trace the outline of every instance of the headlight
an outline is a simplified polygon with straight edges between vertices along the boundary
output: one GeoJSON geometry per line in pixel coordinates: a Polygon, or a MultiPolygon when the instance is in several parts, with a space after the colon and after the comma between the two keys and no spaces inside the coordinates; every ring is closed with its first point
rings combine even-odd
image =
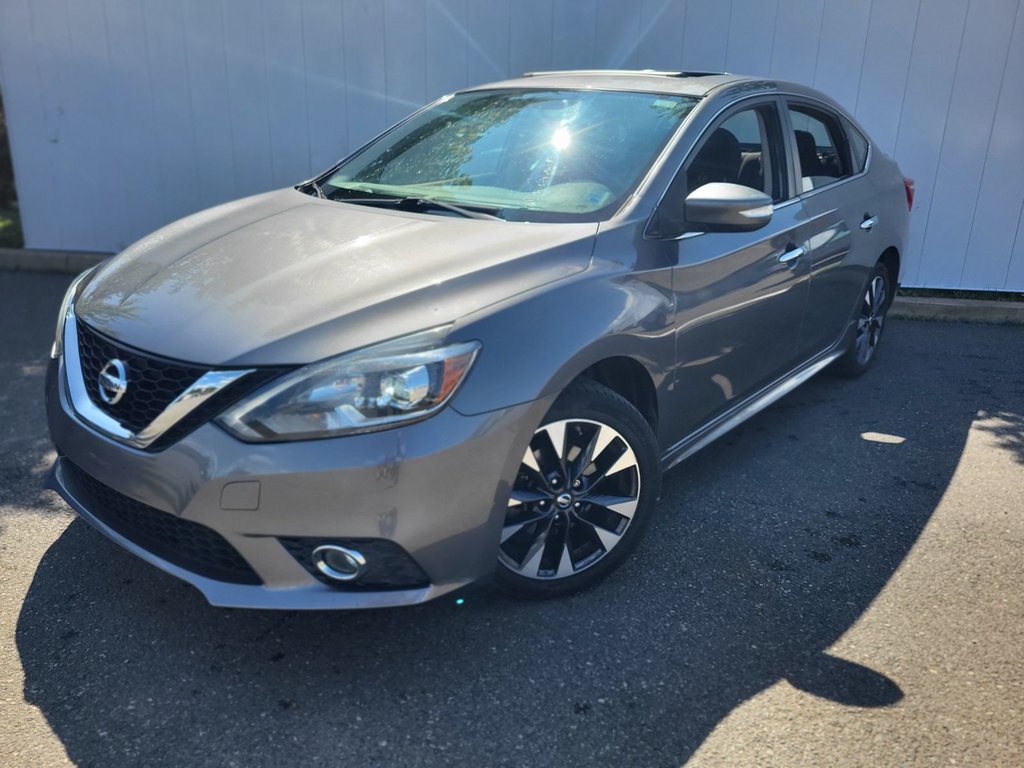
{"type": "Polygon", "coordinates": [[[218,423],[244,441],[272,441],[314,439],[382,429],[404,422],[425,418],[442,408],[466,376],[480,347],[476,341],[442,346],[447,327],[416,334],[306,366],[284,377],[244,400],[219,417],[218,423]]]}
{"type": "Polygon", "coordinates": [[[55,359],[63,355],[64,329],[67,316],[75,301],[79,288],[85,279],[91,275],[98,265],[86,270],[74,279],[67,290],[62,302],[58,316],[55,334],[50,355],[55,359]]]}

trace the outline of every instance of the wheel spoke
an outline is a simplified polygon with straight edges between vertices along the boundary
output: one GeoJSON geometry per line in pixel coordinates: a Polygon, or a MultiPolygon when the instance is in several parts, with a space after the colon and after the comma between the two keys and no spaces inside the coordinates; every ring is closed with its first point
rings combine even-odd
{"type": "Polygon", "coordinates": [[[879,276],[872,281],[872,295],[873,293],[872,309],[873,315],[878,316],[881,312],[886,297],[885,284],[883,278],[879,276]]]}
{"type": "Polygon", "coordinates": [[[524,455],[523,461],[523,465],[539,473],[540,469],[532,450],[528,449],[524,455]]]}
{"type": "Polygon", "coordinates": [[[527,488],[517,488],[512,490],[508,503],[510,508],[524,504],[537,502],[548,498],[548,494],[543,492],[527,488]]]}
{"type": "MultiPolygon", "coordinates": [[[[561,454],[562,442],[558,442],[557,448],[551,432],[544,428],[535,433],[527,453],[532,456],[537,474],[541,480],[544,487],[547,487],[549,477],[553,474],[560,474],[562,470],[561,454]]],[[[524,464],[529,465],[524,456],[524,464]]],[[[559,434],[554,437],[561,437],[559,434]]]]}
{"type": "Polygon", "coordinates": [[[539,576],[540,569],[547,542],[547,533],[539,539],[539,543],[535,542],[523,563],[519,566],[519,570],[526,576],[535,577],[539,576]]]}
{"type": "Polygon", "coordinates": [[[503,544],[510,538],[528,525],[542,519],[546,516],[542,514],[538,514],[524,520],[512,523],[507,523],[503,528],[500,541],[503,544]]]}
{"type": "Polygon", "coordinates": [[[586,498],[587,503],[609,510],[622,517],[631,519],[635,513],[636,508],[639,500],[635,497],[612,496],[606,495],[591,495],[586,498]]]}
{"type": "Polygon", "coordinates": [[[610,442],[600,454],[593,461],[585,474],[586,479],[592,488],[605,479],[637,464],[635,456],[626,443],[619,438],[610,442]]]}
{"type": "Polygon", "coordinates": [[[575,570],[572,562],[567,540],[563,545],[558,567],[556,574],[556,578],[563,578],[572,574],[575,570]]]}
{"type": "Polygon", "coordinates": [[[582,518],[579,518],[579,522],[587,527],[598,539],[605,552],[610,551],[618,542],[621,538],[622,534],[611,531],[582,518]]]}
{"type": "MultiPolygon", "coordinates": [[[[567,545],[568,525],[564,522],[553,521],[550,526],[542,550],[543,554],[538,564],[538,568],[548,572],[554,571],[557,577],[567,545]]],[[[539,575],[540,569],[535,574],[539,575]]]]}
{"type": "Polygon", "coordinates": [[[546,432],[549,437],[556,456],[560,460],[564,458],[565,452],[565,422],[556,422],[541,428],[546,432]]]}
{"type": "Polygon", "coordinates": [[[567,469],[570,479],[576,479],[583,475],[595,459],[614,438],[614,432],[600,424],[585,422],[575,422],[568,433],[569,439],[566,450],[567,469]]]}

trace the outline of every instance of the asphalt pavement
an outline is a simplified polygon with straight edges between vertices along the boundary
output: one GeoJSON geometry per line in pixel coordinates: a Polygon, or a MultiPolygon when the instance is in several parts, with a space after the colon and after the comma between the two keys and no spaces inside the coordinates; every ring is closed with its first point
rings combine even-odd
{"type": "Polygon", "coordinates": [[[0,766],[401,766],[1024,766],[1024,556],[1024,328],[891,320],[875,368],[859,381],[818,377],[667,475],[658,518],[635,557],[609,580],[589,592],[559,602],[516,602],[484,583],[418,608],[353,613],[252,612],[212,608],[190,587],[127,554],[95,532],[41,485],[53,457],[41,404],[45,363],[66,276],[0,272],[0,766]]]}

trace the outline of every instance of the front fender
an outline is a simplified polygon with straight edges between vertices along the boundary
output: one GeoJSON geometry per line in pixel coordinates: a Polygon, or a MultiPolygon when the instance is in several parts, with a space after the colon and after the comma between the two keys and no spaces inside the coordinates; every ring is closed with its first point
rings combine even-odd
{"type": "Polygon", "coordinates": [[[674,340],[670,324],[673,302],[669,270],[633,272],[628,267],[600,262],[587,271],[492,307],[458,322],[452,332],[452,340],[479,339],[483,345],[473,370],[451,405],[462,414],[473,415],[540,399],[554,399],[575,377],[595,363],[611,357],[627,357],[639,362],[650,373],[660,402],[670,384],[668,377],[674,357],[674,340]]]}

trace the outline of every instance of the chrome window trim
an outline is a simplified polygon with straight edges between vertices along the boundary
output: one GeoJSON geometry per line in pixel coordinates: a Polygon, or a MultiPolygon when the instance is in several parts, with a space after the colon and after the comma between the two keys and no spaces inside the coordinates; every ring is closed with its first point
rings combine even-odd
{"type": "Polygon", "coordinates": [[[174,400],[148,425],[136,433],[131,432],[97,406],[89,396],[81,368],[76,316],[73,307],[68,312],[64,322],[64,346],[63,367],[68,397],[73,410],[80,419],[105,435],[137,448],[146,448],[182,419],[228,385],[256,370],[248,369],[208,372],[194,382],[174,400]]]}

